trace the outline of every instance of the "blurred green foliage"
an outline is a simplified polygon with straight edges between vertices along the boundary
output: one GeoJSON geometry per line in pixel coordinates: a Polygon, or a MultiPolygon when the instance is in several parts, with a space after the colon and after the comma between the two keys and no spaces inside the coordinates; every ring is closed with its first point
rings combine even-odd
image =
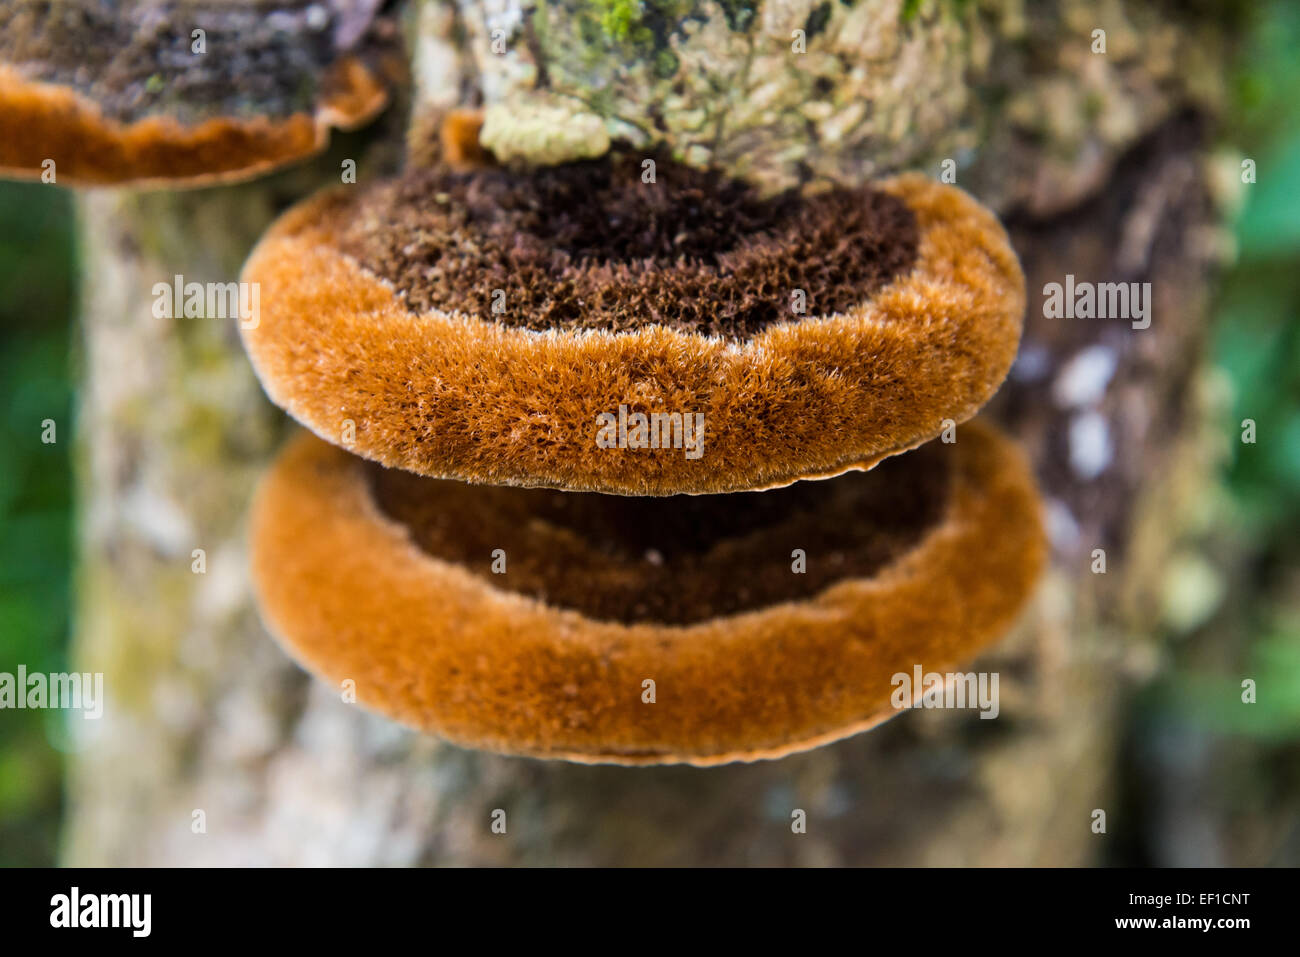
{"type": "Polygon", "coordinates": [[[1215,520],[1200,548],[1223,582],[1226,597],[1218,613],[1194,633],[1169,643],[1170,663],[1137,701],[1131,737],[1136,762],[1121,772],[1130,789],[1146,792],[1142,781],[1170,777],[1195,795],[1196,812],[1213,821],[1213,832],[1179,822],[1185,814],[1167,787],[1136,795],[1135,821],[1163,820],[1163,828],[1137,828],[1136,849],[1123,864],[1168,863],[1171,844],[1208,845],[1191,852],[1203,861],[1294,866],[1300,862],[1300,531],[1300,109],[1300,3],[1276,0],[1249,8],[1234,83],[1234,102],[1221,131],[1223,143],[1255,162],[1256,182],[1243,184],[1243,203],[1234,228],[1238,259],[1219,285],[1211,357],[1231,385],[1231,417],[1222,423],[1230,458],[1224,471],[1215,520]],[[1255,423],[1255,443],[1241,441],[1245,419],[1255,423]],[[1147,764],[1159,752],[1156,768],[1147,764]]]}
{"type": "Polygon", "coordinates": [[[1216,359],[1234,385],[1236,423],[1251,417],[1257,424],[1257,443],[1253,446],[1238,443],[1228,480],[1244,517],[1261,536],[1300,526],[1300,139],[1300,56],[1300,3],[1274,2],[1258,9],[1254,29],[1249,32],[1235,84],[1237,107],[1229,118],[1228,139],[1257,164],[1257,183],[1245,185],[1245,202],[1236,227],[1239,260],[1222,285],[1214,350],[1216,359]]]}
{"type": "MultiPolygon", "coordinates": [[[[20,663],[32,671],[64,671],[69,621],[72,542],[72,418],[71,333],[76,285],[72,202],[68,194],[49,186],[0,183],[0,672],[14,672],[20,663]],[[55,422],[55,443],[42,442],[43,421],[55,422]]],[[[62,737],[52,722],[63,720],[60,712],[0,711],[0,866],[52,864],[61,807],[61,758],[50,742],[62,737]]]]}
{"type": "MultiPolygon", "coordinates": [[[[1227,534],[1250,555],[1237,585],[1242,594],[1228,611],[1247,620],[1241,624],[1248,635],[1238,658],[1239,673],[1260,679],[1258,703],[1241,707],[1239,679],[1232,681],[1234,693],[1212,697],[1236,703],[1226,711],[1210,706],[1202,716],[1216,728],[1266,739],[1300,741],[1300,551],[1300,319],[1300,111],[1295,100],[1300,91],[1300,3],[1276,2],[1259,6],[1236,75],[1236,108],[1229,119],[1228,137],[1256,164],[1256,183],[1244,185],[1245,199],[1236,229],[1239,259],[1221,286],[1214,342],[1215,359],[1233,386],[1232,459],[1225,478],[1233,501],[1227,534]],[[1256,423],[1256,443],[1240,442],[1241,423],[1248,418],[1256,423]]],[[[1190,685],[1208,680],[1188,678],[1190,685]]]]}

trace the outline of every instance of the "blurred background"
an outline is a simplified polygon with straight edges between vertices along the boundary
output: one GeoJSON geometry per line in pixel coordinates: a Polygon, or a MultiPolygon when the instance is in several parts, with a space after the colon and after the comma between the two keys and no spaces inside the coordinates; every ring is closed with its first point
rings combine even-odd
{"type": "MultiPolygon", "coordinates": [[[[1116,834],[1100,864],[1300,865],[1300,267],[1300,113],[1294,101],[1300,85],[1300,4],[1279,0],[1256,5],[1232,75],[1234,104],[1215,136],[1221,145],[1256,159],[1259,175],[1235,221],[1236,257],[1219,285],[1211,346],[1222,418],[1224,459],[1216,481],[1197,506],[1204,512],[1195,554],[1184,554],[1165,601],[1170,653],[1129,704],[1124,741],[1114,769],[1126,814],[1114,815],[1116,834]],[[1243,675],[1271,677],[1255,708],[1233,707],[1243,675]],[[1247,457],[1236,438],[1243,418],[1255,418],[1261,439],[1247,457]]],[[[74,581],[73,418],[79,347],[75,324],[78,271],[73,203],[62,189],[4,183],[0,192],[0,672],[65,670],[74,581]],[[37,438],[44,419],[57,422],[57,442],[45,445],[37,438]]],[[[0,866],[49,865],[57,861],[64,788],[63,714],[56,711],[0,711],[0,866]]]]}
{"type": "MultiPolygon", "coordinates": [[[[76,276],[73,210],[70,194],[36,185],[4,183],[0,185],[0,394],[0,654],[0,672],[14,673],[21,662],[32,671],[61,671],[66,669],[73,571],[72,427],[76,276]],[[40,423],[48,418],[56,421],[56,443],[39,442],[40,423]]],[[[61,711],[5,710],[0,718],[0,865],[9,866],[51,865],[54,861],[62,803],[61,711]]]]}

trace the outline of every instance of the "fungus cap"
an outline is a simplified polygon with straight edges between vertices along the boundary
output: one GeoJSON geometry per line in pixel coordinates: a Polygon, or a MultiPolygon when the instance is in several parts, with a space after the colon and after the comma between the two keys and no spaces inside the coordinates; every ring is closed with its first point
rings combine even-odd
{"type": "Polygon", "coordinates": [[[393,64],[387,29],[348,39],[353,49],[341,50],[334,44],[346,16],[332,4],[297,1],[183,3],[160,0],[125,5],[82,0],[60,10],[34,0],[5,0],[0,5],[0,177],[40,178],[53,160],[56,183],[74,185],[144,185],[195,186],[244,179],[321,151],[332,127],[351,130],[373,118],[387,103],[388,95],[376,63],[393,64]],[[202,29],[203,52],[195,54],[193,35],[202,29]]]}
{"type": "Polygon", "coordinates": [[[294,439],[263,483],[252,512],[252,570],[260,611],[271,633],[304,667],[331,684],[353,679],[360,704],[407,725],[473,748],[584,762],[709,764],[777,757],[862,731],[894,715],[895,674],[946,670],[967,661],[1005,631],[1030,593],[1046,554],[1037,495],[1026,464],[1010,442],[977,421],[960,429],[956,444],[935,443],[869,472],[752,494],[649,499],[477,486],[385,470],[306,434],[294,439]],[[807,574],[792,573],[792,542],[806,549],[807,574]]]}
{"type": "Polygon", "coordinates": [[[911,174],[864,188],[763,198],[743,183],[660,160],[649,184],[640,157],[618,154],[544,170],[414,170],[400,180],[327,192],[289,210],[249,256],[242,278],[261,285],[262,320],[241,335],[268,396],[313,431],[333,443],[354,427],[350,449],[363,457],[430,477],[632,495],[696,494],[759,489],[866,467],[924,442],[974,415],[1006,375],[1017,348],[1025,303],[1023,274],[997,219],[962,191],[911,174]],[[601,428],[658,413],[668,436],[655,447],[611,449],[597,444],[601,428]],[[674,416],[703,415],[703,454],[685,456],[674,416]]]}

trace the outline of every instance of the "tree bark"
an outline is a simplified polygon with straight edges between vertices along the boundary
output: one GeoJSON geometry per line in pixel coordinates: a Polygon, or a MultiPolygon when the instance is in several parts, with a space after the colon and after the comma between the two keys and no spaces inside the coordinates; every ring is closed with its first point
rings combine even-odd
{"type": "Polygon", "coordinates": [[[1126,829],[1111,776],[1127,693],[1157,661],[1168,567],[1191,523],[1185,505],[1208,479],[1216,452],[1203,359],[1209,285],[1218,259],[1224,176],[1205,144],[1220,98],[1223,26],[1169,5],[1056,3],[769,0],[766,4],[653,2],[636,9],[614,0],[462,0],[455,5],[427,0],[409,18],[417,87],[407,141],[413,159],[429,156],[440,116],[458,104],[484,107],[488,145],[521,161],[552,162],[585,154],[603,138],[664,145],[689,162],[718,164],[774,189],[822,179],[857,181],[909,167],[945,172],[1004,216],[1027,272],[1030,304],[1021,358],[990,412],[1028,446],[1049,503],[1054,562],[1021,625],[975,666],[1001,673],[1001,717],[982,722],[969,712],[913,711],[870,733],[783,760],[710,769],[590,767],[464,751],[363,713],[293,667],[263,631],[250,602],[243,519],[251,491],[285,432],[284,420],[263,397],[228,321],[153,317],[154,282],[228,280],[280,206],[337,176],[338,155],[256,184],[184,194],[89,194],[82,198],[84,381],[79,425],[81,516],[77,668],[104,672],[109,705],[72,760],[65,858],[72,864],[910,864],[1069,865],[1117,859],[1126,829]],[[1126,321],[1045,319],[1042,288],[1069,275],[1100,282],[1152,282],[1151,328],[1135,331],[1126,321]],[[492,833],[493,810],[507,811],[507,834],[492,833]],[[793,810],[807,812],[807,834],[791,832],[793,810]],[[1093,810],[1107,810],[1107,833],[1093,833],[1093,810]],[[1106,550],[1106,574],[1093,573],[1096,548],[1106,550]],[[1114,368],[1103,389],[1086,370],[1114,368]],[[1106,53],[1093,52],[1094,29],[1105,29],[1106,53]],[[194,549],[205,550],[206,573],[193,573],[194,549]],[[790,54],[795,30],[804,31],[805,53],[790,54]]]}

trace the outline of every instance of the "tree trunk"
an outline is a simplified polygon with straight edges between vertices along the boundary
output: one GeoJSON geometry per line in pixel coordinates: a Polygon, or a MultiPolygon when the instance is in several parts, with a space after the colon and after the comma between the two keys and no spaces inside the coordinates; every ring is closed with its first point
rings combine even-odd
{"type": "Polygon", "coordinates": [[[109,705],[72,760],[65,859],[74,864],[1076,864],[1117,859],[1126,829],[1111,777],[1127,692],[1155,662],[1169,561],[1192,522],[1185,507],[1214,465],[1202,357],[1224,182],[1204,144],[1220,98],[1222,27],[1161,4],[1003,3],[769,0],[754,13],[746,3],[464,0],[457,5],[425,0],[409,20],[417,83],[407,145],[416,160],[430,154],[440,116],[457,104],[485,107],[487,145],[521,161],[554,162],[587,154],[611,138],[663,144],[688,162],[718,164],[773,189],[824,178],[857,181],[911,166],[946,173],[1002,214],[1027,270],[1030,304],[1021,358],[990,412],[1028,446],[1048,500],[1054,562],[1022,624],[977,665],[1001,673],[1001,717],[982,722],[969,712],[913,711],[872,732],[780,761],[708,769],[591,767],[463,751],[363,713],[293,667],[262,629],[250,602],[243,519],[251,492],[286,428],[262,395],[228,321],[153,317],[154,283],[228,281],[280,206],[337,176],[340,151],[300,170],[249,185],[180,194],[89,193],[82,199],[84,382],[79,423],[81,520],[77,668],[104,672],[109,705]],[[1148,330],[1114,320],[1045,319],[1042,287],[1070,275],[1099,282],[1152,282],[1154,305],[1148,330]],[[791,812],[807,812],[807,834],[791,833],[791,812]],[[507,834],[491,832],[493,810],[507,811],[507,834]],[[1107,833],[1093,832],[1093,809],[1108,811],[1107,833]],[[1106,573],[1095,573],[1095,549],[1105,549],[1106,573]]]}

